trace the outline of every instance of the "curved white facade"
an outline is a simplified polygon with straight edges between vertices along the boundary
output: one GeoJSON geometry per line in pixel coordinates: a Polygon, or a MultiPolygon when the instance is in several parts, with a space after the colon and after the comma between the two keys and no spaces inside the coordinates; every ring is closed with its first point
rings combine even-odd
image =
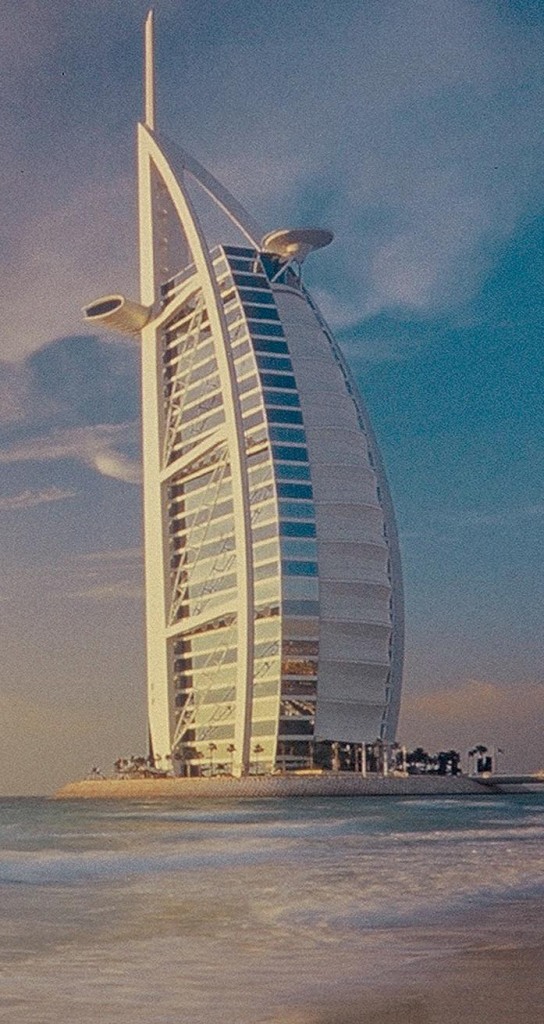
{"type": "Polygon", "coordinates": [[[154,132],[148,51],[146,125],[139,125],[141,309],[147,641],[149,716],[152,750],[158,762],[188,774],[228,770],[236,774],[326,765],[342,745],[344,765],[357,764],[352,752],[363,742],[394,739],[401,687],[403,622],[400,565],[393,512],[380,458],[363,406],[338,347],[301,282],[296,259],[262,249],[260,233],[245,212],[208,173],[184,153],[170,157],[154,132]],[[186,187],[187,174],[197,181],[246,236],[246,244],[209,247],[186,187]]]}

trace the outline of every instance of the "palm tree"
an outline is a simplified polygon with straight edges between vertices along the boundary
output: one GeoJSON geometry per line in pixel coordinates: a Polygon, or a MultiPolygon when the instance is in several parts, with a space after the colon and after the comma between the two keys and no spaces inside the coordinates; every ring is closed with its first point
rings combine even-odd
{"type": "Polygon", "coordinates": [[[231,775],[235,774],[233,773],[234,762],[234,754],[236,750],[235,744],[231,743],[226,747],[227,753],[231,754],[231,760],[230,765],[231,775]]]}
{"type": "Polygon", "coordinates": [[[211,741],[208,745],[210,764],[210,775],[213,775],[213,754],[217,749],[217,745],[211,741]]]}
{"type": "Polygon", "coordinates": [[[254,748],[254,753],[256,757],[255,766],[255,773],[259,775],[259,765],[258,758],[260,754],[264,752],[264,747],[257,743],[254,748]]]}

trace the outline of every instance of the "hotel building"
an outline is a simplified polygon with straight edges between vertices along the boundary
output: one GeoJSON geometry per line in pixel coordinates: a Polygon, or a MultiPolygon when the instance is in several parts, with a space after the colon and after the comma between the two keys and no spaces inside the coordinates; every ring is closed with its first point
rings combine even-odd
{"type": "Polygon", "coordinates": [[[152,753],[160,765],[181,774],[247,773],[309,768],[315,764],[356,768],[356,752],[365,742],[394,740],[400,700],[403,641],[402,581],[394,514],[382,463],[363,402],[340,350],[301,278],[304,259],[333,239],[328,231],[313,229],[278,230],[264,235],[237,201],[195,160],[162,138],[155,129],[152,15],[146,23],[146,114],[138,128],[141,291],[139,304],[113,294],[87,306],[86,321],[140,336],[142,356],[145,559],[149,720],[152,753]],[[213,244],[207,236],[193,198],[194,183],[236,227],[240,244],[213,244]]]}

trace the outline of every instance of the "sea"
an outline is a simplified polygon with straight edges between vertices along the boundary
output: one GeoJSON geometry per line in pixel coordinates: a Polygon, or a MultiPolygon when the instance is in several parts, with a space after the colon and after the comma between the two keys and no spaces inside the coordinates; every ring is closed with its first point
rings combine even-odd
{"type": "Polygon", "coordinates": [[[538,794],[415,799],[362,797],[178,803],[66,802],[40,798],[13,798],[0,800],[0,965],[0,1020],[17,1024],[267,1024],[306,1020],[306,1013],[347,993],[391,982],[402,971],[420,962],[436,966],[462,944],[475,942],[488,915],[493,912],[504,925],[512,908],[539,904],[544,890],[544,795],[538,794]]]}

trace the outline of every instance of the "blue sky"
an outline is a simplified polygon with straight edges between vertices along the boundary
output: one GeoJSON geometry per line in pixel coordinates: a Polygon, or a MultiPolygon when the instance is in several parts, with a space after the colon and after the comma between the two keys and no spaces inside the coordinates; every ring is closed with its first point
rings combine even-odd
{"type": "MultiPolygon", "coordinates": [[[[354,367],[383,451],[398,514],[405,575],[408,625],[405,696],[400,739],[433,747],[498,743],[508,768],[543,766],[542,536],[544,524],[541,355],[543,240],[542,138],[544,9],[538,2],[412,0],[327,3],[321,0],[268,3],[157,0],[158,121],[166,132],[208,166],[266,227],[319,223],[335,231],[335,244],[308,263],[306,275],[354,367]]],[[[40,792],[145,745],[145,717],[138,423],[138,359],[135,347],[112,337],[88,335],[79,315],[82,304],[109,290],[137,293],[134,124],[141,112],[141,29],[147,3],[89,0],[82,6],[62,0],[11,0],[4,14],[0,58],[0,114],[4,128],[0,175],[3,190],[0,382],[0,540],[4,569],[0,590],[3,656],[0,671],[6,792],[40,792]]]]}

